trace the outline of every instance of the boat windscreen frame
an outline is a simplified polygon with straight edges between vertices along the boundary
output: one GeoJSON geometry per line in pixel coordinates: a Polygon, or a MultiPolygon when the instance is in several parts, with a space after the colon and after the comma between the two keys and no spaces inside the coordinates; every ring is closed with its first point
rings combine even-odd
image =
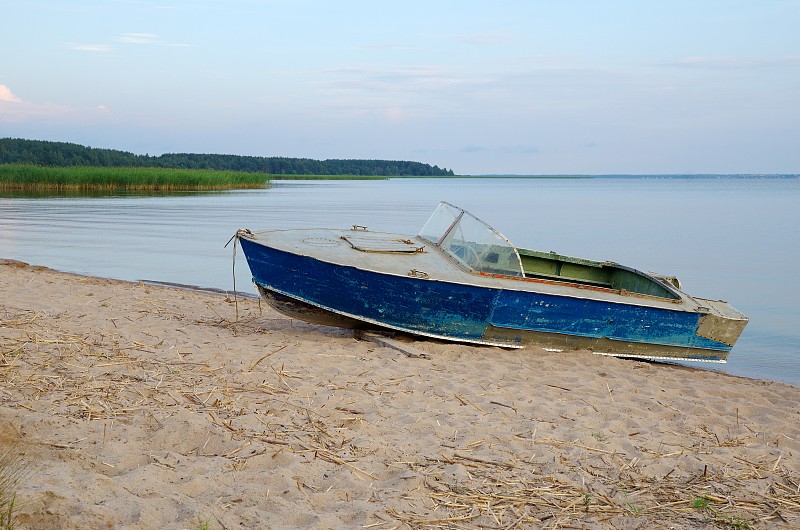
{"type": "Polygon", "coordinates": [[[496,274],[515,277],[525,277],[521,258],[516,248],[510,240],[490,225],[462,208],[446,202],[442,201],[417,235],[428,241],[458,263],[471,270],[481,273],[496,274]]]}

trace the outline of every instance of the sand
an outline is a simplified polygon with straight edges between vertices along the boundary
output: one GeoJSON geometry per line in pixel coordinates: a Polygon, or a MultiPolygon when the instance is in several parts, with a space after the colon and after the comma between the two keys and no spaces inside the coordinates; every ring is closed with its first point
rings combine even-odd
{"type": "Polygon", "coordinates": [[[535,348],[514,351],[394,337],[387,345],[355,336],[352,331],[308,324],[286,318],[256,300],[162,286],[78,276],[2,259],[0,277],[0,443],[17,451],[28,473],[17,485],[14,518],[19,528],[210,528],[800,528],[800,387],[729,376],[715,372],[599,356],[583,351],[557,353],[535,348]]]}

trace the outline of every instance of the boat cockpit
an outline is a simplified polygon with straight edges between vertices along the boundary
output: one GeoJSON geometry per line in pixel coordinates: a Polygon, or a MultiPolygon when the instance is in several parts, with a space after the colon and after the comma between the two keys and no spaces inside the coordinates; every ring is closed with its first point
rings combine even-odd
{"type": "Polygon", "coordinates": [[[680,301],[680,295],[676,292],[677,280],[664,277],[654,277],[612,262],[600,262],[561,255],[554,252],[544,252],[517,248],[506,237],[489,225],[466,211],[449,203],[442,201],[417,236],[430,243],[467,269],[478,273],[561,282],[583,286],[605,288],[621,292],[632,293],[680,301]]]}

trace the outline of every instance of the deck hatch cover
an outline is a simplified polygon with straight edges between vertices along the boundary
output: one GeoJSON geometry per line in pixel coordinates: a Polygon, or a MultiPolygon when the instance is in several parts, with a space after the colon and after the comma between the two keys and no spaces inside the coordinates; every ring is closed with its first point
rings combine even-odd
{"type": "Polygon", "coordinates": [[[368,234],[357,233],[340,236],[346,241],[355,249],[363,252],[380,253],[397,253],[410,254],[419,253],[424,251],[424,246],[410,239],[406,239],[400,238],[395,235],[367,233],[368,234]]]}

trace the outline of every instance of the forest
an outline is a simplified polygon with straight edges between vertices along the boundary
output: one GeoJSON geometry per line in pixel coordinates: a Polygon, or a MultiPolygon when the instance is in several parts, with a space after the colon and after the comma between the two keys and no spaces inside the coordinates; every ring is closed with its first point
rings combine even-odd
{"type": "Polygon", "coordinates": [[[343,159],[318,160],[302,158],[248,156],[216,154],[168,153],[157,156],[139,155],[124,151],[90,147],[72,143],[8,138],[0,138],[0,164],[26,164],[44,167],[69,167],[80,166],[103,167],[131,167],[185,169],[202,169],[262,173],[270,175],[342,175],[365,176],[454,176],[454,171],[423,163],[410,161],[343,159]]]}

